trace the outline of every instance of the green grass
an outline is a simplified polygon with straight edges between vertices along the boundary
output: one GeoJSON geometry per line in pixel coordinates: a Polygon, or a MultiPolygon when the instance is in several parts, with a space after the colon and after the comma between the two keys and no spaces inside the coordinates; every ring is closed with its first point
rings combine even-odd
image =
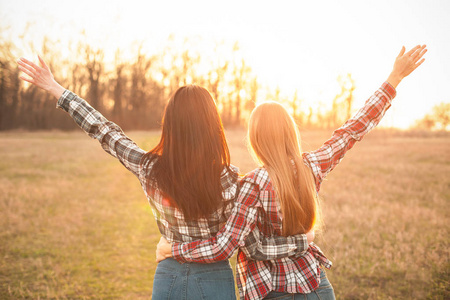
{"type": "MultiPolygon", "coordinates": [[[[0,132],[0,277],[0,299],[150,299],[154,272],[156,268],[155,249],[160,236],[150,208],[137,179],[113,158],[103,152],[99,144],[81,132],[0,132]]],[[[326,228],[315,241],[335,264],[328,274],[338,299],[449,299],[449,271],[450,140],[448,135],[390,135],[380,130],[368,136],[352,150],[323,184],[321,193],[326,228]]],[[[245,147],[243,131],[227,131],[233,162],[245,173],[255,167],[245,147]]],[[[130,136],[145,150],[158,142],[158,132],[131,132],[130,136]]],[[[323,132],[303,132],[305,151],[319,146],[331,133],[323,132]]]]}

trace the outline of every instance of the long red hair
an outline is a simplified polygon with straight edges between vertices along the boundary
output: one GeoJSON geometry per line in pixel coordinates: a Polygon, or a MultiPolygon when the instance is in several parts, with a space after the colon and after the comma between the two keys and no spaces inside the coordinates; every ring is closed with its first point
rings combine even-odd
{"type": "Polygon", "coordinates": [[[149,175],[150,182],[157,182],[157,187],[172,204],[182,211],[186,220],[192,220],[207,216],[216,210],[223,203],[222,196],[221,174],[230,164],[230,155],[225,136],[222,123],[214,100],[211,95],[205,88],[195,85],[188,85],[179,88],[173,95],[168,102],[165,109],[162,124],[162,134],[158,145],[146,154],[146,158],[154,162],[153,166],[149,175]]]}

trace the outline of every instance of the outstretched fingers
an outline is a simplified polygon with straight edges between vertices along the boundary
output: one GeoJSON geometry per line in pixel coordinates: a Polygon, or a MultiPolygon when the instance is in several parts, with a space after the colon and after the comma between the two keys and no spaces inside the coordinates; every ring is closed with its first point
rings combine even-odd
{"type": "Polygon", "coordinates": [[[425,60],[425,58],[422,58],[427,51],[426,46],[427,45],[420,45],[422,46],[417,46],[414,48],[412,49],[415,49],[410,56],[411,62],[411,71],[413,71],[419,67],[425,60]]]}
{"type": "Polygon", "coordinates": [[[415,65],[414,70],[422,64],[425,60],[425,58],[423,58],[416,64],[415,65]]]}
{"type": "Polygon", "coordinates": [[[423,48],[423,46],[421,46],[415,50],[411,55],[412,58],[414,58],[418,56],[419,55],[423,48]]]}
{"type": "Polygon", "coordinates": [[[22,57],[17,60],[18,67],[21,72],[23,72],[19,77],[20,79],[30,83],[50,93],[57,98],[59,98],[65,89],[55,81],[53,76],[50,70],[41,57],[39,57],[39,63],[42,67],[22,57]]]}
{"type": "Polygon", "coordinates": [[[24,72],[26,74],[31,77],[35,76],[34,75],[34,73],[27,68],[21,65],[18,66],[18,67],[20,71],[24,72]]]}
{"type": "Polygon", "coordinates": [[[426,45],[417,45],[405,53],[404,46],[395,61],[392,73],[388,76],[388,82],[392,84],[395,87],[407,76],[422,64],[425,60],[423,57],[427,51],[426,45]]]}
{"type": "Polygon", "coordinates": [[[425,49],[426,45],[423,45],[420,50],[421,51],[417,51],[417,53],[414,58],[415,60],[415,62],[419,61],[427,51],[426,47],[425,49]]]}
{"type": "Polygon", "coordinates": [[[42,67],[48,70],[50,70],[48,66],[47,66],[45,62],[41,57],[39,54],[38,57],[40,63],[42,67]]]}
{"type": "Polygon", "coordinates": [[[402,46],[402,48],[399,54],[398,53],[398,57],[400,57],[404,55],[405,51],[405,46],[402,46]]]}
{"type": "Polygon", "coordinates": [[[34,63],[22,57],[21,57],[18,62],[21,63],[23,64],[21,65],[27,65],[25,66],[30,67],[37,71],[38,70],[42,68],[40,67],[34,63]]]}
{"type": "Polygon", "coordinates": [[[21,75],[20,74],[19,79],[21,79],[30,83],[35,84],[37,83],[35,82],[34,79],[26,77],[26,76],[21,75]]]}
{"type": "Polygon", "coordinates": [[[413,56],[411,55],[422,46],[418,45],[416,46],[406,53],[405,55],[409,56],[413,56]]]}
{"type": "Polygon", "coordinates": [[[23,67],[22,68],[27,70],[32,73],[36,72],[37,69],[31,66],[29,63],[25,62],[23,58],[22,58],[17,61],[17,62],[19,65],[19,67],[23,67]]]}

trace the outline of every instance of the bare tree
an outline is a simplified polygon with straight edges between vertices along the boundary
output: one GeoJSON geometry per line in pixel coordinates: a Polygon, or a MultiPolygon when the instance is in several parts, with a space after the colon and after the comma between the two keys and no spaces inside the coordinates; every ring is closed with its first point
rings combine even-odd
{"type": "Polygon", "coordinates": [[[340,92],[333,98],[331,110],[324,114],[324,122],[327,128],[332,128],[336,127],[340,125],[344,122],[351,117],[352,106],[354,98],[353,93],[355,89],[355,85],[350,73],[349,73],[344,76],[342,75],[338,76],[337,80],[340,87],[340,92]]]}
{"type": "Polygon", "coordinates": [[[208,84],[207,85],[210,92],[211,92],[219,107],[222,107],[223,105],[224,100],[219,91],[222,90],[225,84],[225,75],[227,71],[229,66],[229,62],[227,61],[222,64],[209,71],[207,75],[207,80],[208,84]]]}
{"type": "Polygon", "coordinates": [[[120,123],[123,121],[123,106],[125,94],[126,84],[127,80],[125,74],[125,64],[120,57],[121,55],[118,49],[115,54],[115,76],[112,80],[111,84],[110,84],[113,88],[113,93],[112,97],[114,102],[112,112],[113,117],[120,123]]]}
{"type": "Polygon", "coordinates": [[[247,113],[247,118],[254,108],[258,97],[258,93],[260,86],[256,77],[253,77],[249,84],[249,93],[245,103],[244,109],[247,113]]]}
{"type": "MultiPolygon", "coordinates": [[[[59,41],[52,41],[45,36],[38,51],[32,42],[27,42],[21,49],[26,48],[29,52],[40,53],[63,85],[89,102],[107,116],[119,121],[123,127],[137,129],[146,129],[158,127],[165,102],[170,94],[181,85],[196,83],[207,87],[216,100],[225,125],[240,125],[248,116],[254,106],[260,86],[256,77],[244,59],[240,55],[237,42],[229,50],[230,56],[218,59],[202,56],[191,47],[193,43],[186,38],[181,49],[177,47],[168,47],[160,53],[151,56],[144,54],[142,45],[138,48],[134,61],[126,61],[121,59],[119,50],[116,54],[116,60],[110,66],[106,64],[104,49],[94,48],[84,40],[70,43],[66,49],[72,52],[64,58],[57,50],[59,41]],[[111,66],[111,72],[106,70],[111,66]],[[211,69],[205,70],[209,65],[211,69]]],[[[5,39],[1,39],[0,47],[0,130],[19,127],[31,128],[60,128],[65,129],[74,128],[74,124],[66,119],[60,112],[54,109],[54,101],[47,101],[49,96],[18,79],[19,73],[15,61],[18,56],[12,43],[5,39]]]]}
{"type": "Polygon", "coordinates": [[[102,100],[102,96],[103,92],[100,86],[100,78],[102,77],[104,69],[104,65],[103,61],[104,57],[104,51],[101,49],[94,49],[88,45],[84,45],[85,59],[85,66],[88,76],[89,87],[87,97],[90,101],[94,107],[101,110],[103,106],[102,100]]]}
{"type": "Polygon", "coordinates": [[[304,114],[300,109],[302,101],[299,97],[298,94],[298,90],[295,90],[294,94],[291,101],[290,102],[290,106],[292,110],[292,115],[294,119],[299,126],[303,126],[305,125],[304,122],[305,122],[304,118],[304,114]]]}

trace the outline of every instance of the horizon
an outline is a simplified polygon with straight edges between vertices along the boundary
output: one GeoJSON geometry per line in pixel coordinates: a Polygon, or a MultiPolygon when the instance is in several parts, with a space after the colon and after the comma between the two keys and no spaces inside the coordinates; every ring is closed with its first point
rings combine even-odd
{"type": "MultiPolygon", "coordinates": [[[[355,82],[353,110],[359,108],[370,95],[387,79],[397,55],[403,45],[408,49],[418,44],[426,44],[429,51],[425,56],[425,63],[399,85],[397,96],[380,126],[405,129],[430,112],[433,106],[443,102],[450,102],[449,96],[444,93],[444,88],[450,81],[450,61],[446,54],[450,52],[450,37],[445,30],[450,27],[450,1],[434,1],[428,5],[420,1],[380,1],[375,4],[365,4],[355,1],[310,3],[294,1],[287,1],[274,6],[268,1],[231,2],[215,4],[205,1],[193,1],[188,3],[176,1],[148,2],[137,10],[140,2],[132,1],[125,4],[119,1],[98,2],[80,1],[75,8],[69,2],[43,1],[39,4],[23,0],[11,2],[0,1],[2,25],[10,27],[7,32],[13,40],[25,32],[24,38],[39,44],[45,36],[62,42],[80,39],[80,32],[85,31],[84,39],[92,46],[106,49],[128,49],[137,43],[141,43],[144,51],[151,54],[166,46],[171,35],[178,43],[186,38],[200,40],[199,51],[211,51],[207,48],[215,43],[238,43],[242,57],[251,68],[261,84],[274,90],[278,87],[282,96],[290,98],[297,89],[301,99],[311,106],[321,103],[330,104],[336,94],[337,76],[350,73],[355,82]]],[[[35,53],[26,53],[22,54],[35,61],[35,53]]],[[[104,53],[110,57],[115,53],[104,53]]]]}

